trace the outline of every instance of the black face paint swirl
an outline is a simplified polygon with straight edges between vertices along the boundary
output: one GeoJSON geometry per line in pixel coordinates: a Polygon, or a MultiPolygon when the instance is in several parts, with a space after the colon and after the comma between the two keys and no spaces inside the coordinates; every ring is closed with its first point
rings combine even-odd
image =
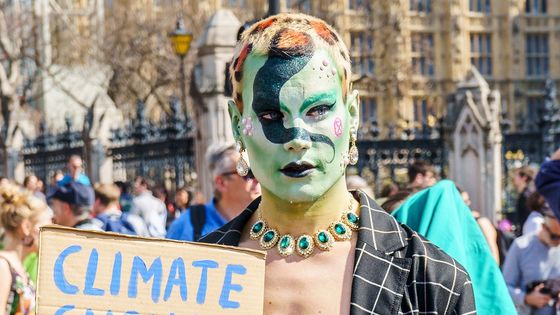
{"type": "MultiPolygon", "coordinates": [[[[285,83],[305,67],[312,57],[312,52],[309,54],[305,54],[298,56],[270,55],[265,63],[257,72],[255,78],[253,87],[254,95],[252,107],[256,114],[267,111],[280,111],[280,90],[285,83]]],[[[278,144],[284,144],[295,139],[300,139],[308,141],[325,143],[333,149],[333,156],[330,162],[334,161],[335,151],[334,144],[331,139],[323,135],[319,134],[310,133],[305,129],[296,127],[288,128],[284,127],[282,120],[261,120],[263,131],[266,138],[273,143],[278,144]]]]}

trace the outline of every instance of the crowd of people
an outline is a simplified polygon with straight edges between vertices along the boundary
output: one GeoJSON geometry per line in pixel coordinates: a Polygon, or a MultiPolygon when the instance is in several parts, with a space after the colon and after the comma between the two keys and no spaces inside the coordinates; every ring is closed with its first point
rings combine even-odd
{"type": "MultiPolygon", "coordinates": [[[[461,203],[467,206],[485,240],[494,260],[499,266],[509,294],[519,314],[555,314],[559,307],[558,302],[560,290],[560,222],[553,209],[558,207],[557,201],[560,195],[558,174],[560,161],[560,149],[552,157],[543,164],[538,177],[536,171],[531,166],[525,166],[514,169],[511,174],[510,182],[517,194],[514,212],[506,213],[501,220],[495,223],[484,217],[476,209],[472,209],[468,192],[453,184],[453,188],[458,191],[462,199],[461,203]]],[[[458,202],[438,200],[445,209],[440,209],[445,216],[441,222],[434,221],[438,217],[429,211],[437,211],[438,207],[425,202],[405,215],[403,220],[399,220],[418,231],[450,254],[463,245],[467,245],[463,241],[454,243],[447,237],[442,241],[439,228],[449,234],[456,234],[469,229],[463,224],[453,225],[452,216],[458,211],[452,208],[458,202]],[[411,212],[414,219],[410,220],[411,212]]],[[[382,208],[389,212],[399,212],[396,217],[403,217],[402,213],[420,196],[435,192],[436,179],[434,168],[427,163],[419,161],[412,164],[409,168],[409,185],[404,189],[383,189],[388,193],[377,200],[382,202],[382,208]]],[[[494,295],[495,303],[499,299],[498,290],[495,286],[491,286],[494,295]]],[[[474,283],[476,279],[476,270],[468,271],[474,283]]],[[[451,255],[468,268],[469,263],[462,260],[458,257],[451,255]]],[[[472,255],[479,263],[483,260],[481,255],[472,255]]],[[[467,243],[474,244],[475,240],[470,235],[467,243]]],[[[485,273],[490,272],[487,268],[477,268],[485,273]]],[[[386,186],[392,188],[394,184],[386,186]]]]}
{"type": "Polygon", "coordinates": [[[241,212],[247,204],[260,195],[260,185],[250,173],[242,177],[236,174],[235,167],[240,156],[233,144],[218,144],[209,148],[206,156],[213,179],[214,195],[207,203],[200,193],[188,187],[179,187],[174,194],[174,200],[170,201],[167,191],[154,185],[149,179],[139,176],[133,180],[131,194],[126,182],[106,183],[93,183],[84,172],[82,157],[75,155],[70,157],[67,166],[67,173],[56,172],[50,185],[45,188],[42,181],[32,174],[27,176],[21,186],[6,179],[0,179],[0,280],[0,305],[7,305],[5,309],[0,309],[0,314],[25,314],[34,307],[34,285],[37,275],[37,253],[40,227],[52,223],[79,229],[110,232],[147,237],[167,238],[188,241],[194,241],[221,226],[241,212]]]}
{"type": "MultiPolygon", "coordinates": [[[[145,237],[156,237],[187,241],[194,241],[222,226],[235,217],[261,193],[259,183],[250,172],[241,177],[235,169],[240,156],[234,145],[225,143],[211,146],[206,155],[212,176],[214,192],[213,197],[206,202],[193,190],[187,187],[178,188],[174,194],[174,201],[170,202],[167,192],[154,186],[147,178],[135,177],[130,194],[127,183],[92,183],[82,168],[82,158],[73,155],[67,164],[68,173],[57,172],[51,184],[46,190],[41,180],[32,174],[27,176],[21,186],[4,179],[0,182],[0,223],[3,230],[0,257],[0,278],[13,280],[0,286],[0,301],[5,300],[7,305],[6,312],[32,307],[37,270],[38,233],[41,226],[52,223],[80,229],[120,233],[145,237]]],[[[560,277],[560,224],[544,197],[537,191],[534,183],[535,171],[525,165],[512,172],[511,182],[517,193],[516,211],[503,217],[507,224],[495,224],[475,210],[467,208],[483,234],[492,258],[502,269],[504,278],[512,298],[519,311],[526,309],[528,314],[546,314],[558,298],[549,291],[559,287],[560,282],[550,282],[560,277]]],[[[384,186],[376,199],[388,213],[402,213],[405,203],[421,192],[429,192],[438,182],[438,175],[433,166],[423,161],[416,161],[408,167],[408,183],[400,186],[392,182],[384,186]]],[[[346,177],[348,188],[374,192],[365,180],[356,174],[346,177]]],[[[452,185],[466,207],[472,206],[468,192],[452,185]]],[[[421,208],[413,211],[425,219],[433,220],[427,209],[436,208],[422,204],[421,208]]],[[[450,202],[445,202],[446,223],[450,223],[450,202]]],[[[430,235],[432,239],[437,245],[437,236],[430,235]]],[[[403,222],[413,227],[414,222],[403,222]]],[[[476,259],[484,260],[475,254],[476,259]]],[[[428,237],[427,229],[423,235],[428,237]]]]}

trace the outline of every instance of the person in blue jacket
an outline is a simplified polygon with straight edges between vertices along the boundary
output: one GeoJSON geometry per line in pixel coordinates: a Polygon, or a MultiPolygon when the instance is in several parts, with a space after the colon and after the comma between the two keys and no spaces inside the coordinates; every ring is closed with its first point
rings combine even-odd
{"type": "Polygon", "coordinates": [[[166,237],[170,239],[189,241],[194,241],[222,226],[230,220],[240,214],[251,201],[258,197],[261,193],[260,185],[251,172],[243,176],[239,175],[236,170],[236,165],[240,157],[233,143],[215,143],[208,148],[205,157],[208,163],[215,195],[206,205],[193,205],[186,209],[169,227],[166,237]]]}

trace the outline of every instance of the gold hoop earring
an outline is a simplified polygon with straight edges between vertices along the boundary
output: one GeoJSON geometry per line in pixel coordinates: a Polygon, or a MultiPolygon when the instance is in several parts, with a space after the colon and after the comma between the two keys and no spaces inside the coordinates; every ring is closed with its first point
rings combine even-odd
{"type": "Polygon", "coordinates": [[[359,155],[359,153],[356,145],[357,135],[355,128],[351,128],[350,135],[350,139],[351,143],[348,155],[349,163],[351,165],[356,165],[358,161],[359,155]]]}
{"type": "Polygon", "coordinates": [[[245,150],[241,141],[237,141],[237,145],[240,156],[236,166],[236,172],[241,176],[245,176],[248,174],[249,170],[249,166],[247,162],[243,157],[243,153],[245,150]]]}

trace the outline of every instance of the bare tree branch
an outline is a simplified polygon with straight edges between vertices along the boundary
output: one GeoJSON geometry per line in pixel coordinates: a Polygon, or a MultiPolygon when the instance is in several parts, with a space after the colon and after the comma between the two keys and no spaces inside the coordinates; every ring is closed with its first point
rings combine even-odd
{"type": "Polygon", "coordinates": [[[9,80],[6,72],[4,67],[1,63],[0,66],[0,90],[1,94],[8,96],[9,96],[13,95],[15,91],[13,87],[9,84],[9,80]]]}
{"type": "Polygon", "coordinates": [[[12,42],[8,36],[8,29],[6,21],[5,16],[2,10],[0,10],[0,50],[5,54],[8,59],[14,59],[17,50],[14,46],[15,43],[12,42]]]}

